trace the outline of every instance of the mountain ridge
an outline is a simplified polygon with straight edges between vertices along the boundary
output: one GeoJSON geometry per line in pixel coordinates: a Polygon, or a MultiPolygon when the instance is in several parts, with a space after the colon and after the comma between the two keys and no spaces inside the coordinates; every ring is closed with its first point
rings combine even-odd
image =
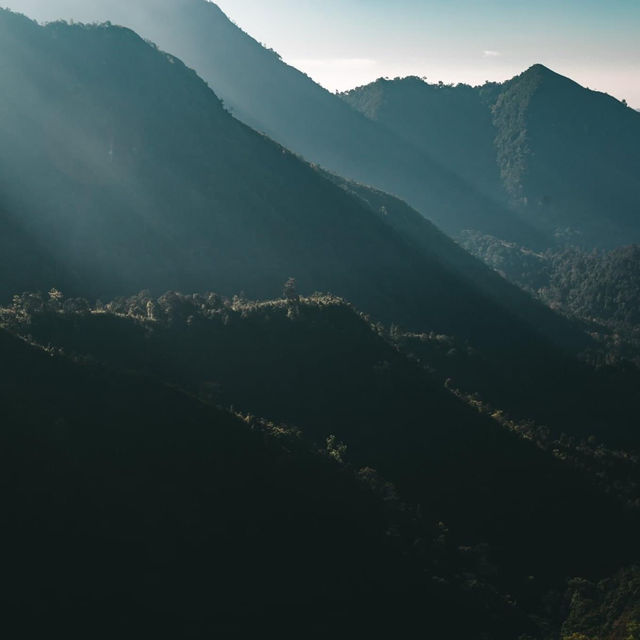
{"type": "MultiPolygon", "coordinates": [[[[228,296],[243,290],[250,298],[275,296],[285,281],[293,275],[302,291],[327,290],[346,298],[383,321],[459,333],[478,341],[499,344],[511,333],[537,341],[537,329],[512,316],[436,257],[412,245],[364,204],[279,145],[230,117],[217,97],[197,75],[172,56],[154,48],[129,29],[110,26],[86,26],[55,23],[43,27],[9,12],[0,13],[1,49],[5,61],[0,78],[6,90],[0,104],[2,111],[0,165],[4,170],[0,183],[11,219],[89,283],[81,293],[87,297],[112,297],[150,288],[158,293],[170,289],[216,290],[228,296]]],[[[458,250],[442,236],[443,250],[458,250]]],[[[4,297],[16,293],[6,282],[4,297]]],[[[45,288],[46,282],[28,288],[45,288]]]]}
{"type": "Polygon", "coordinates": [[[42,19],[71,18],[82,21],[110,21],[129,26],[164,49],[176,55],[208,82],[234,114],[254,129],[264,132],[305,159],[333,172],[395,194],[408,201],[428,218],[450,232],[476,227],[479,217],[489,229],[500,230],[515,240],[543,241],[541,234],[525,221],[513,216],[504,204],[482,192],[417,147],[399,138],[388,128],[368,119],[299,71],[283,62],[274,52],[265,48],[229,20],[216,4],[202,0],[139,0],[134,4],[118,0],[85,2],[59,0],[53,3],[37,0],[30,2],[14,2],[13,7],[31,9],[31,14],[42,19]]]}
{"type": "Polygon", "coordinates": [[[418,78],[377,81],[342,94],[343,99],[405,137],[413,139],[447,163],[466,173],[468,180],[478,179],[496,189],[494,182],[498,176],[504,198],[511,202],[513,213],[554,238],[556,243],[607,248],[640,240],[640,228],[636,213],[639,207],[637,169],[640,165],[637,143],[640,138],[640,119],[635,111],[607,94],[586,88],[539,63],[504,83],[487,83],[478,87],[430,85],[418,78]],[[472,108],[473,116],[466,119],[477,124],[473,131],[464,129],[466,120],[460,115],[462,108],[472,108]],[[478,159],[469,167],[469,157],[478,159]],[[440,114],[440,120],[433,120],[433,114],[440,114]],[[453,152],[446,144],[453,141],[453,152]]]}

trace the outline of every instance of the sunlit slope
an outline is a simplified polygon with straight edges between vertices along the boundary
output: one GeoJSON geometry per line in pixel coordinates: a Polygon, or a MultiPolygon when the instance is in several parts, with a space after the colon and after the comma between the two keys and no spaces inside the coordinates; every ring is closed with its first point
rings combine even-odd
{"type": "MultiPolygon", "coordinates": [[[[147,288],[160,292],[168,289],[217,290],[230,295],[239,291],[257,297],[277,294],[288,277],[295,276],[302,291],[327,290],[346,297],[383,321],[398,321],[409,327],[437,329],[496,344],[535,339],[534,333],[421,248],[410,246],[364,203],[349,195],[286,150],[232,118],[206,84],[175,58],[161,52],[127,29],[108,26],[91,27],[58,23],[43,27],[5,11],[0,16],[0,86],[4,87],[0,99],[0,188],[12,222],[72,272],[81,274],[87,284],[82,292],[90,297],[118,295],[147,288]]],[[[31,290],[49,285],[34,273],[31,290]]]]}
{"type": "Polygon", "coordinates": [[[465,229],[486,229],[522,242],[538,243],[543,241],[541,234],[515,216],[487,189],[481,189],[462,172],[443,163],[441,159],[399,136],[389,128],[367,118],[296,69],[284,63],[275,52],[266,48],[228,19],[215,3],[201,0],[67,0],[9,0],[8,6],[42,19],[71,18],[82,21],[110,21],[130,27],[165,50],[177,56],[206,80],[236,117],[307,159],[341,175],[399,195],[447,232],[455,233],[465,229]]]}

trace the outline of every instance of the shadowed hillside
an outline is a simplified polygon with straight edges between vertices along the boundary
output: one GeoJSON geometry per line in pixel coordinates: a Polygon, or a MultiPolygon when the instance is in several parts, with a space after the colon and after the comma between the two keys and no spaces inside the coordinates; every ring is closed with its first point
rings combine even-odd
{"type": "Polygon", "coordinates": [[[439,634],[479,638],[484,631],[499,639],[510,637],[491,620],[497,615],[512,633],[530,627],[522,615],[488,590],[485,597],[462,592],[454,576],[455,565],[440,567],[450,577],[436,584],[422,572],[433,565],[434,554],[416,554],[411,548],[421,534],[427,549],[435,529],[421,526],[377,492],[375,476],[354,473],[327,454],[316,452],[295,433],[256,419],[241,419],[142,376],[69,360],[28,345],[0,329],[2,427],[0,431],[2,472],[3,540],[12,553],[3,566],[5,622],[18,624],[25,635],[63,632],[70,637],[131,637],[153,633],[205,638],[213,633],[255,629],[361,629],[386,628],[410,630],[424,624],[439,634]],[[451,615],[463,607],[469,619],[458,622],[451,615]]]}
{"type": "Polygon", "coordinates": [[[372,120],[382,124],[407,141],[433,156],[439,162],[491,197],[504,200],[505,190],[502,186],[493,143],[495,136],[491,113],[476,88],[466,85],[430,84],[415,76],[396,80],[378,79],[375,83],[341,94],[344,100],[372,120]]]}
{"type": "Polygon", "coordinates": [[[38,341],[122,369],[138,371],[187,390],[210,404],[228,405],[301,428],[304,436],[357,468],[371,466],[395,485],[401,497],[419,505],[428,519],[447,523],[453,544],[475,546],[487,543],[486,560],[492,565],[491,580],[535,609],[548,588],[561,588],[566,575],[584,575],[599,579],[635,558],[636,512],[626,513],[613,497],[603,494],[595,470],[577,469],[468,407],[445,388],[443,382],[395,349],[385,336],[342,301],[328,297],[262,302],[225,301],[214,294],[186,296],[171,292],[156,300],[145,294],[111,302],[98,312],[77,306],[79,302],[34,297],[4,314],[18,332],[28,332],[38,341]],[[589,551],[595,543],[602,547],[596,559],[589,551]],[[536,575],[535,585],[527,580],[536,575]]]}
{"type": "MultiPolygon", "coordinates": [[[[536,65],[504,84],[488,83],[480,87],[431,85],[417,78],[382,80],[343,94],[345,101],[375,121],[389,128],[433,156],[436,160],[492,193],[509,197],[514,213],[538,229],[556,237],[559,243],[607,247],[639,241],[640,223],[637,215],[640,205],[640,117],[637,112],[608,95],[587,89],[541,65],[536,65]]],[[[527,246],[535,246],[536,242],[523,242],[527,246]]]]}

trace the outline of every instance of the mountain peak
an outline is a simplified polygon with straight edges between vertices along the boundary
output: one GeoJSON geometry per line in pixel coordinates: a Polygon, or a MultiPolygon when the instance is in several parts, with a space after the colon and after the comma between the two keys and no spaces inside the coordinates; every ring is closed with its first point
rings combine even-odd
{"type": "Polygon", "coordinates": [[[536,63],[527,69],[524,73],[530,73],[551,74],[555,74],[555,72],[541,63],[536,63]]]}
{"type": "Polygon", "coordinates": [[[551,69],[540,63],[538,63],[533,65],[523,72],[516,78],[534,78],[539,81],[564,79],[568,81],[572,81],[570,79],[563,76],[551,69]]]}

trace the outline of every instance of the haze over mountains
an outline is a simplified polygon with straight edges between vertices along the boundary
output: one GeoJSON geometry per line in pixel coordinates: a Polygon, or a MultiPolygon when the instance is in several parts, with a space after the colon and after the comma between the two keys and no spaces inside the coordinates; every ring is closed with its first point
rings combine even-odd
{"type": "Polygon", "coordinates": [[[638,216],[638,181],[640,120],[636,112],[609,96],[588,90],[538,64],[511,81],[477,88],[429,86],[415,78],[378,82],[342,95],[354,109],[347,109],[338,99],[251,38],[225,16],[215,4],[203,0],[75,1],[16,0],[10,5],[45,20],[66,17],[84,21],[108,20],[131,27],[195,69],[213,88],[237,117],[323,168],[402,197],[447,232],[456,234],[465,229],[477,230],[534,247],[549,247],[557,241],[604,247],[640,239],[638,216]]]}
{"type": "Polygon", "coordinates": [[[542,240],[531,227],[514,216],[502,203],[484,195],[455,173],[448,170],[427,154],[361,115],[297,70],[281,61],[275,52],[266,49],[230,21],[215,4],[201,0],[142,0],[135,3],[120,1],[67,2],[53,3],[36,0],[9,4],[42,19],[54,19],[62,16],[84,21],[110,21],[129,26],[167,51],[177,56],[209,83],[237,117],[305,158],[341,175],[401,196],[445,230],[453,233],[465,228],[476,228],[478,219],[493,233],[503,233],[515,240],[542,240]]]}
{"type": "Polygon", "coordinates": [[[640,119],[635,111],[608,95],[588,90],[539,64],[509,82],[478,87],[429,85],[417,78],[378,82],[343,94],[345,100],[368,116],[430,152],[446,166],[496,193],[503,188],[515,209],[536,228],[556,235],[560,241],[588,246],[608,247],[639,240],[640,182],[640,119]]]}
{"type": "Polygon", "coordinates": [[[40,634],[70,628],[95,637],[160,634],[199,638],[240,629],[348,630],[355,637],[384,630],[391,637],[420,635],[465,640],[636,640],[639,618],[640,446],[637,418],[640,371],[620,346],[638,328],[637,249],[617,249],[604,256],[563,245],[614,246],[637,238],[636,112],[538,66],[503,85],[431,86],[419,79],[382,80],[340,96],[328,93],[235,27],[214,4],[202,0],[72,1],[13,3],[39,17],[114,22],[103,24],[38,23],[0,9],[0,420],[9,547],[10,606],[40,634]],[[593,327],[612,321],[608,342],[593,327]]]}
{"type": "MultiPolygon", "coordinates": [[[[381,217],[364,201],[349,194],[289,152],[229,116],[213,92],[190,70],[124,28],[70,26],[60,22],[43,27],[5,11],[1,16],[3,66],[0,77],[7,90],[2,101],[2,190],[6,223],[19,255],[30,255],[30,243],[47,254],[31,277],[35,287],[46,289],[55,278],[75,292],[93,298],[129,294],[145,289],[215,290],[228,296],[241,291],[252,297],[276,296],[287,278],[294,275],[303,291],[322,290],[342,295],[383,321],[398,321],[409,327],[454,332],[485,343],[535,338],[532,328],[561,343],[577,342],[563,322],[491,273],[478,261],[468,258],[460,269],[461,250],[412,211],[413,220],[430,239],[418,247],[391,228],[396,215],[381,217]],[[486,280],[481,288],[473,280],[486,280]]],[[[23,286],[26,266],[15,267],[2,285],[5,298],[23,286]]]]}

